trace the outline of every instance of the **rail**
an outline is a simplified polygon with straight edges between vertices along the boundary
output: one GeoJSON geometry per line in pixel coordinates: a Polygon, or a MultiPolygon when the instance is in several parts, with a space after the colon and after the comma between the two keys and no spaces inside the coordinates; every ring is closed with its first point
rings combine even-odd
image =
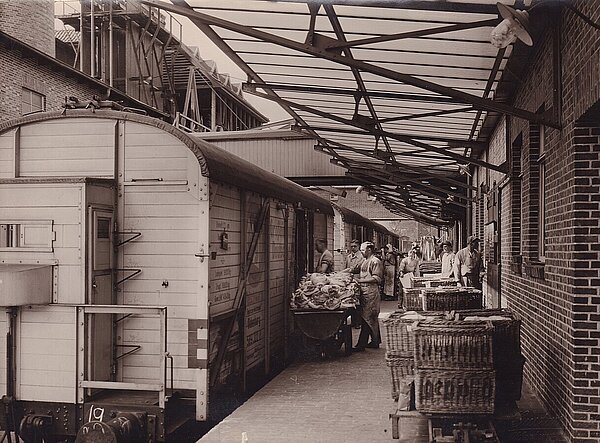
{"type": "MultiPolygon", "coordinates": [[[[80,401],[84,401],[85,391],[91,389],[97,389],[143,391],[153,391],[158,393],[160,407],[165,408],[167,385],[167,362],[171,357],[167,350],[167,307],[154,306],[119,305],[77,305],[77,333],[78,365],[80,369],[78,373],[78,396],[80,401]],[[159,332],[159,353],[156,358],[159,365],[159,379],[152,383],[120,382],[116,381],[94,380],[89,379],[89,360],[91,356],[89,318],[96,314],[118,314],[122,316],[119,321],[136,315],[155,316],[159,318],[160,325],[159,332]]],[[[173,370],[173,365],[171,361],[171,372],[170,377],[172,390],[173,370]]]]}

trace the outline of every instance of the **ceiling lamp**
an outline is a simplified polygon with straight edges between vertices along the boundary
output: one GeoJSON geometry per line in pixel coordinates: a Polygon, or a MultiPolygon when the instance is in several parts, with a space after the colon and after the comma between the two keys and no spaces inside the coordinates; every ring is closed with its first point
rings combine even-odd
{"type": "Polygon", "coordinates": [[[498,48],[504,48],[513,43],[518,39],[530,47],[534,44],[530,34],[529,27],[529,15],[527,11],[520,10],[516,10],[499,2],[496,5],[501,16],[504,20],[497,25],[491,32],[491,41],[492,45],[498,48]]]}

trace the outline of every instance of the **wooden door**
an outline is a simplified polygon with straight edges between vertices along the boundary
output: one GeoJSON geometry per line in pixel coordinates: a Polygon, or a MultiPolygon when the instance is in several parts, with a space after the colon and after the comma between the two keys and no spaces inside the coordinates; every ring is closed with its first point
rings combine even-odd
{"type": "MultiPolygon", "coordinates": [[[[89,252],[88,267],[90,281],[89,304],[108,305],[114,304],[113,293],[113,213],[106,210],[90,208],[91,229],[89,231],[88,248],[89,252]]],[[[94,314],[89,318],[88,327],[88,376],[90,380],[99,381],[110,381],[113,373],[114,353],[113,330],[113,314],[94,314]]]]}

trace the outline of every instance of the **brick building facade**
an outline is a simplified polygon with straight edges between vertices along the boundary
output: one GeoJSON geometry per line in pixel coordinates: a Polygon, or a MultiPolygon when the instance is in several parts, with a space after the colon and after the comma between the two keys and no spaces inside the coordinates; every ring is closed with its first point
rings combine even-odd
{"type": "MultiPolygon", "coordinates": [[[[525,376],[544,403],[560,420],[571,442],[600,442],[600,225],[600,33],[570,7],[541,5],[530,12],[532,23],[546,15],[550,21],[534,40],[534,45],[520,60],[529,60],[512,95],[512,102],[516,107],[556,116],[562,129],[545,127],[521,119],[508,117],[499,119],[488,149],[481,157],[497,164],[506,163],[510,172],[503,174],[478,168],[473,175],[473,184],[479,188],[471,212],[472,231],[485,238],[487,267],[500,270],[497,283],[488,273],[487,290],[497,284],[498,299],[488,299],[488,304],[500,304],[517,312],[523,318],[522,347],[526,359],[525,376]],[[499,249],[494,256],[489,249],[499,249]]],[[[575,1],[570,4],[592,22],[600,23],[600,2],[575,1]]],[[[516,44],[514,52],[526,49],[520,44],[516,44]]]]}

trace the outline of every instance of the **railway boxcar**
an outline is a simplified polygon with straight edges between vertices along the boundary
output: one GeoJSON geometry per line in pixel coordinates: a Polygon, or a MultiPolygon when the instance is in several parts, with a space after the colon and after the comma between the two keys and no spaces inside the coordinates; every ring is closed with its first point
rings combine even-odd
{"type": "Polygon", "coordinates": [[[349,209],[333,203],[332,204],[334,211],[334,223],[333,246],[335,265],[335,269],[339,270],[344,268],[345,258],[350,246],[350,242],[355,238],[361,242],[369,240],[374,242],[378,246],[383,246],[387,244],[398,245],[398,236],[390,231],[382,225],[375,222],[349,209]]]}
{"type": "Polygon", "coordinates": [[[314,264],[313,237],[333,238],[333,213],[329,202],[293,183],[182,132],[161,121],[131,113],[110,111],[68,110],[63,113],[39,113],[0,126],[0,304],[7,311],[0,324],[7,333],[0,336],[0,389],[5,405],[0,411],[0,428],[19,429],[22,435],[76,436],[79,442],[92,441],[94,435],[128,433],[128,441],[165,441],[184,419],[207,420],[211,403],[218,398],[219,386],[243,386],[250,378],[265,377],[284,362],[290,321],[287,300],[297,281],[314,264]]]}

